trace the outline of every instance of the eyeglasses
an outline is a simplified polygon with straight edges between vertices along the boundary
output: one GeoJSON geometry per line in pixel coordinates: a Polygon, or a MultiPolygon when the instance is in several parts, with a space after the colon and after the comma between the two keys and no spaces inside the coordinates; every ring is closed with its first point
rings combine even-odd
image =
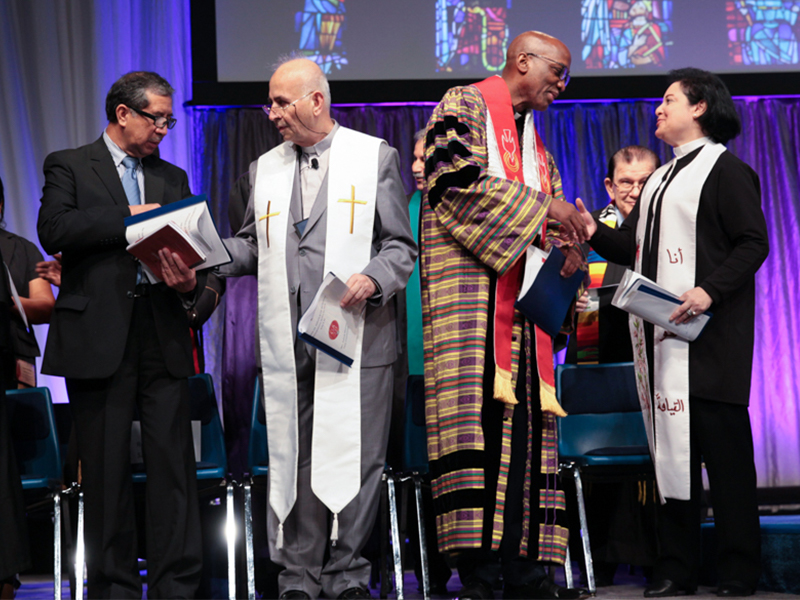
{"type": "Polygon", "coordinates": [[[564,82],[564,86],[566,87],[570,80],[570,72],[569,67],[555,60],[545,56],[536,54],[534,53],[528,52],[525,54],[547,61],[556,65],[559,67],[555,74],[560,80],[564,82]]]}
{"type": "Polygon", "coordinates": [[[305,98],[317,90],[313,90],[308,92],[299,98],[290,103],[283,106],[273,103],[269,105],[263,105],[262,110],[269,116],[273,110],[278,117],[282,117],[286,112],[290,108],[296,105],[296,103],[305,98]]]}
{"type": "Polygon", "coordinates": [[[168,129],[172,129],[175,125],[177,123],[177,119],[173,117],[169,117],[157,116],[141,110],[136,108],[130,107],[133,111],[144,117],[146,117],[153,120],[155,127],[158,129],[166,127],[168,129]]]}
{"type": "Polygon", "coordinates": [[[646,182],[646,181],[635,182],[626,180],[621,181],[623,182],[617,183],[615,181],[614,185],[620,192],[625,193],[630,193],[634,187],[638,187],[640,191],[642,190],[646,182]]]}

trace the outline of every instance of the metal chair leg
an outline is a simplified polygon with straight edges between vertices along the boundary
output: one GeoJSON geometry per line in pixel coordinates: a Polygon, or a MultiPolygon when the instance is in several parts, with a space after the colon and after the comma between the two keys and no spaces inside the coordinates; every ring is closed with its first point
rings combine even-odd
{"type": "Polygon", "coordinates": [[[244,517],[245,539],[246,564],[247,576],[247,588],[248,600],[255,600],[254,561],[253,521],[252,510],[252,495],[251,484],[248,477],[246,477],[243,484],[244,490],[244,517]]]}
{"type": "Polygon", "coordinates": [[[404,599],[404,591],[403,570],[401,554],[401,543],[399,531],[397,503],[394,478],[390,474],[387,478],[388,494],[392,540],[392,550],[394,559],[395,573],[396,596],[398,600],[404,599]]]}
{"type": "Polygon", "coordinates": [[[380,541],[379,576],[380,582],[379,597],[383,599],[387,598],[390,590],[391,592],[390,577],[390,571],[387,558],[389,553],[389,536],[390,520],[388,504],[388,474],[384,471],[381,480],[380,503],[380,530],[379,535],[380,541]]]}
{"type": "Polygon", "coordinates": [[[430,600],[430,579],[429,566],[427,552],[427,540],[424,519],[422,493],[422,484],[420,474],[414,473],[412,477],[414,483],[416,504],[417,524],[420,548],[420,555],[423,589],[423,596],[424,600],[430,600]]]}
{"type": "Polygon", "coordinates": [[[585,508],[585,502],[579,466],[575,465],[573,469],[577,497],[581,531],[581,535],[585,561],[587,582],[589,591],[593,596],[596,592],[595,579],[593,569],[593,563],[591,554],[590,541],[585,508]]]}
{"type": "Polygon", "coordinates": [[[567,588],[574,588],[573,575],[571,561],[571,557],[569,547],[567,544],[566,552],[564,570],[565,568],[565,582],[567,588]]]}
{"type": "Polygon", "coordinates": [[[75,596],[76,600],[83,600],[84,594],[85,549],[84,538],[84,518],[85,514],[84,507],[84,494],[81,489],[78,493],[78,520],[75,565],[75,578],[76,582],[75,589],[75,596]]]}
{"type": "Polygon", "coordinates": [[[61,554],[61,504],[62,500],[61,493],[57,491],[53,493],[54,511],[54,600],[60,600],[62,587],[61,578],[62,565],[61,554]]]}
{"type": "Polygon", "coordinates": [[[229,600],[236,600],[236,577],[235,558],[236,534],[235,511],[233,488],[233,483],[229,480],[226,484],[226,533],[228,568],[228,596],[229,600]]]}

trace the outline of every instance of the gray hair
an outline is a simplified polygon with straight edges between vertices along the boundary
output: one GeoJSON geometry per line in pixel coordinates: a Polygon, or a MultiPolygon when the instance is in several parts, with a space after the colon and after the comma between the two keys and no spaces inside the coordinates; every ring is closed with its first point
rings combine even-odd
{"type": "MultiPolygon", "coordinates": [[[[317,64],[318,68],[317,73],[303,83],[303,94],[315,91],[320,91],[323,95],[326,107],[331,107],[331,97],[330,86],[327,78],[321,68],[317,64]]],[[[310,62],[316,62],[299,52],[292,52],[292,53],[281,55],[272,66],[273,75],[281,66],[296,60],[307,60],[310,62]]]]}
{"type": "Polygon", "coordinates": [[[629,164],[635,161],[652,161],[656,170],[661,164],[659,157],[651,149],[638,145],[631,145],[622,148],[613,154],[609,159],[607,173],[607,178],[613,181],[617,166],[621,163],[629,164]]]}
{"type": "Polygon", "coordinates": [[[415,144],[419,142],[420,140],[424,140],[426,135],[426,127],[424,127],[415,132],[414,136],[414,140],[415,144]]]}

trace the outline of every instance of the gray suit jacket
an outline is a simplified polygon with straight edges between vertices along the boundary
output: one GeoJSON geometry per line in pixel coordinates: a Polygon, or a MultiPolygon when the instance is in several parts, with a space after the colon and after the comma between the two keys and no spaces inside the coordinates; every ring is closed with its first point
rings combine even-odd
{"type": "MultiPolygon", "coordinates": [[[[369,300],[366,311],[362,350],[362,367],[389,365],[396,360],[399,342],[396,327],[396,292],[404,288],[412,272],[417,250],[410,227],[406,200],[399,169],[399,156],[395,149],[383,143],[380,148],[377,199],[372,245],[371,260],[362,272],[373,279],[378,287],[378,293],[369,300]]],[[[286,259],[290,291],[294,300],[291,304],[292,326],[295,336],[298,319],[310,305],[323,279],[327,218],[327,172],[301,238],[292,224],[302,219],[299,168],[296,166],[291,203],[292,220],[288,226],[286,259]]],[[[235,237],[224,241],[233,260],[219,269],[220,274],[227,277],[256,274],[258,249],[255,229],[254,208],[254,192],[257,161],[253,161],[249,171],[250,194],[242,227],[235,237]]]]}

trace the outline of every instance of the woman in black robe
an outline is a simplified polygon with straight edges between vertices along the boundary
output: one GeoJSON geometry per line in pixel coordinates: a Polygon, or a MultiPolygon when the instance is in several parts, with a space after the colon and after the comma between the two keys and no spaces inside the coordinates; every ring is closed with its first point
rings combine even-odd
{"type": "MultiPolygon", "coordinates": [[[[652,582],[646,589],[644,597],[664,597],[695,592],[700,568],[701,461],[705,462],[711,490],[717,548],[718,595],[724,597],[752,595],[760,575],[760,538],[752,435],[748,409],[754,336],[755,274],[769,252],[766,226],[761,206],[758,175],[746,164],[720,146],[739,134],[742,126],[724,82],[709,72],[689,68],[670,72],[670,85],[657,112],[656,136],[674,147],[676,158],[650,176],[652,182],[620,229],[614,230],[594,221],[578,200],[592,237],[590,243],[600,255],[611,261],[634,266],[645,276],[659,283],[659,261],[683,261],[684,255],[663,253],[659,240],[694,227],[694,288],[674,291],[682,302],[669,318],[676,323],[686,322],[709,310],[713,315],[700,337],[688,343],[689,447],[681,449],[689,456],[690,491],[688,501],[668,497],[658,511],[659,552],[652,582]],[[704,180],[694,181],[676,177],[696,159],[707,160],[709,151],[720,153],[704,180]],[[695,211],[681,213],[668,205],[684,187],[699,195],[695,211]],[[662,211],[672,216],[662,222],[662,211]]],[[[654,382],[654,347],[664,339],[654,340],[654,326],[645,323],[645,345],[650,382],[654,382]]]]}

